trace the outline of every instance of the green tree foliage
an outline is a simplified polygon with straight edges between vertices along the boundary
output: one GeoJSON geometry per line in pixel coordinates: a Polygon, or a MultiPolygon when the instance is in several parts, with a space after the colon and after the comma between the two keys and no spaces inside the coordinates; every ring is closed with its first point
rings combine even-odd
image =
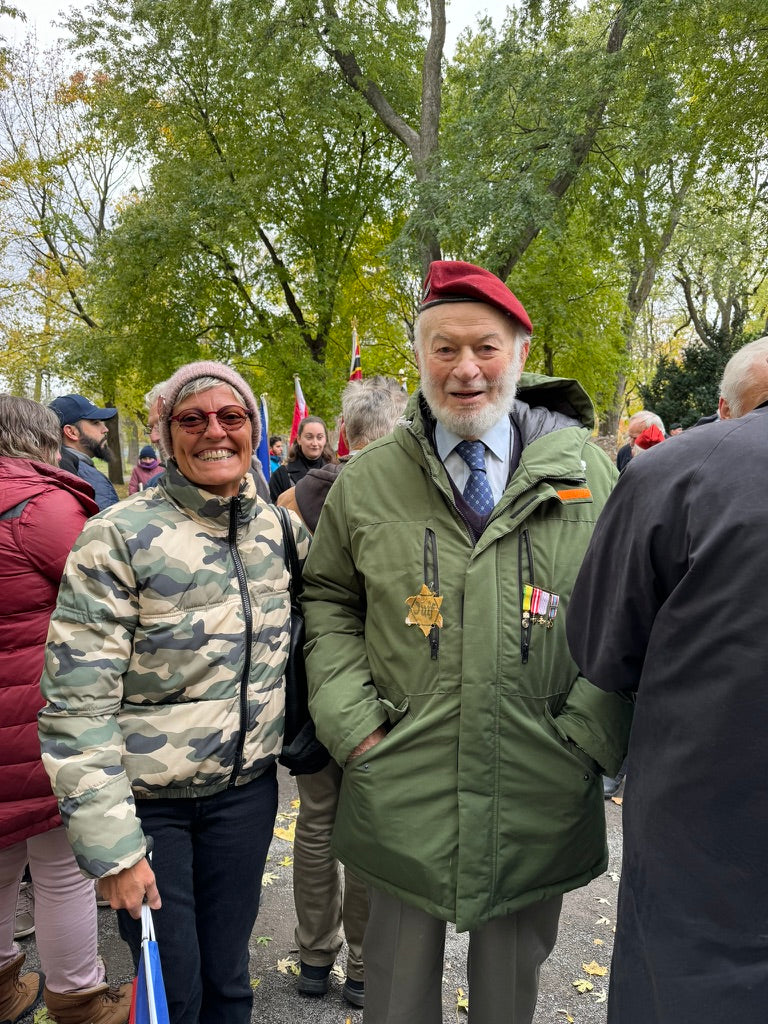
{"type": "Polygon", "coordinates": [[[349,323],[340,322],[337,307],[340,294],[357,273],[356,246],[361,229],[397,211],[400,158],[391,139],[362,102],[327,71],[328,62],[314,33],[286,14],[274,18],[271,4],[176,2],[132,4],[117,0],[82,18],[76,27],[80,44],[94,50],[111,81],[121,88],[123,111],[129,111],[148,163],[147,186],[121,213],[120,223],[102,248],[98,292],[115,331],[127,326],[148,370],[158,379],[181,361],[205,353],[233,361],[252,374],[256,389],[272,392],[299,371],[312,407],[323,413],[335,405],[343,378],[330,377],[324,365],[334,334],[349,338],[349,323]]]}

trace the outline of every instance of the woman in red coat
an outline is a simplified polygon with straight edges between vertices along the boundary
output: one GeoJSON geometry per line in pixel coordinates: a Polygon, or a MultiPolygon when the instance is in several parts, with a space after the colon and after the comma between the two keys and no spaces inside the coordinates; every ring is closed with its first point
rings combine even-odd
{"type": "Polygon", "coordinates": [[[61,430],[55,413],[38,403],[19,397],[0,395],[0,1020],[14,1022],[36,1002],[45,979],[39,972],[19,976],[25,956],[13,942],[16,898],[21,876],[27,861],[35,884],[37,945],[49,988],[84,1002],[82,1015],[77,1008],[67,1022],[103,1020],[108,1011],[114,1024],[127,1020],[128,1012],[115,1014],[117,994],[108,989],[97,954],[96,906],[92,882],[81,875],[68,842],[46,772],[41,763],[36,714],[44,703],[39,687],[47,632],[66,558],[86,519],[98,510],[90,484],[56,467],[61,430]]]}

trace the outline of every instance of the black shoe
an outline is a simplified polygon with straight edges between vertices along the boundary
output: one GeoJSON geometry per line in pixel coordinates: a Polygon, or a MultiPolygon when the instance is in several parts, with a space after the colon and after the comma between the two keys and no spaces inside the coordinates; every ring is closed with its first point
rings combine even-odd
{"type": "Polygon", "coordinates": [[[358,981],[347,977],[342,989],[342,996],[352,1006],[360,1008],[364,1007],[365,995],[365,986],[363,981],[358,981]]]}
{"type": "Polygon", "coordinates": [[[302,960],[300,964],[300,972],[297,982],[297,989],[300,994],[310,996],[323,996],[328,992],[329,984],[329,977],[332,965],[319,967],[305,964],[302,960]]]}
{"type": "Polygon", "coordinates": [[[624,780],[624,773],[620,772],[614,779],[608,776],[603,776],[603,781],[604,799],[610,799],[617,795],[624,780]]]}

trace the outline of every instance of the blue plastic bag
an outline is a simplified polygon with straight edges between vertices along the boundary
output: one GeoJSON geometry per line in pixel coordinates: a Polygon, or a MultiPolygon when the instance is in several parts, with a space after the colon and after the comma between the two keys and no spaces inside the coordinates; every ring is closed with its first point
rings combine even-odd
{"type": "Polygon", "coordinates": [[[166,995],[163,979],[158,945],[156,941],[151,911],[148,905],[144,904],[141,912],[142,928],[141,954],[137,976],[133,984],[133,996],[129,1020],[129,1024],[170,1024],[166,995]]]}

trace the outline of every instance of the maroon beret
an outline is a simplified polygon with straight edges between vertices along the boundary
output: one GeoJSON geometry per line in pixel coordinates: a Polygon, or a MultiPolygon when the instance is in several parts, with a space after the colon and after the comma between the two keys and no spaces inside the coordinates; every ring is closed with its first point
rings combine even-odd
{"type": "Polygon", "coordinates": [[[465,261],[432,261],[424,284],[420,311],[442,303],[469,301],[483,302],[516,319],[528,333],[532,333],[532,324],[523,306],[512,292],[497,276],[482,268],[465,261]]]}

